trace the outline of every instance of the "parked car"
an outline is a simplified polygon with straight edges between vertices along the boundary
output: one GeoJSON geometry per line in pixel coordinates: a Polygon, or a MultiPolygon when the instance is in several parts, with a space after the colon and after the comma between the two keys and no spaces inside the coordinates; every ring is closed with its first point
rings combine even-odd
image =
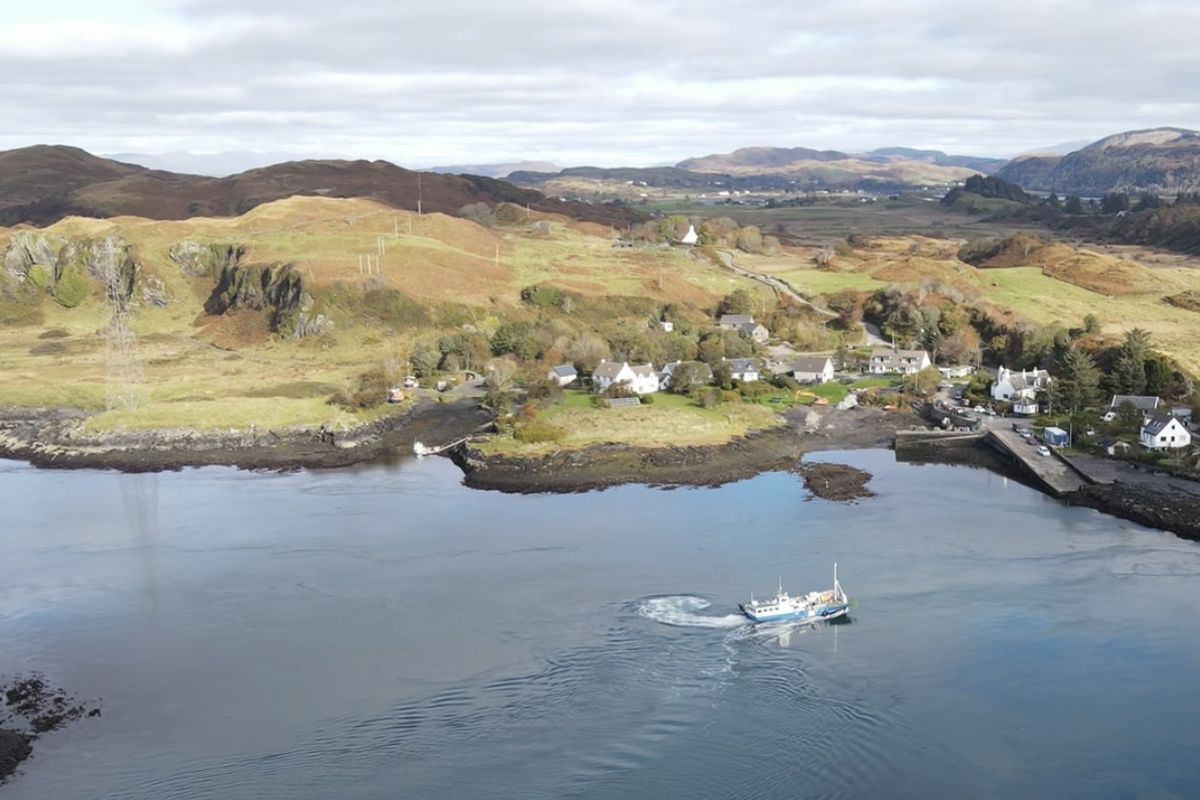
{"type": "Polygon", "coordinates": [[[1032,435],[1026,436],[1026,442],[1032,445],[1037,445],[1039,441],[1036,436],[1032,435]]]}
{"type": "Polygon", "coordinates": [[[1037,448],[1037,453],[1041,456],[1050,456],[1050,450],[1046,445],[1042,445],[1037,448]]]}

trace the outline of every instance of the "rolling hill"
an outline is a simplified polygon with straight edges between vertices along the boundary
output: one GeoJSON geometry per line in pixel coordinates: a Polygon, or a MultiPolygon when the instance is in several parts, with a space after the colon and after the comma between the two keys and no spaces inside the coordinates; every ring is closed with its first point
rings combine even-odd
{"type": "Polygon", "coordinates": [[[308,160],[282,163],[221,178],[167,172],[100,158],[77,148],[58,146],[36,146],[0,153],[0,224],[30,223],[43,226],[68,216],[107,217],[129,215],[155,219],[184,219],[196,216],[235,216],[267,202],[298,195],[372,198],[395,208],[415,210],[419,200],[423,211],[454,214],[466,204],[512,202],[542,211],[600,223],[625,223],[640,216],[634,211],[609,206],[562,202],[494,178],[413,172],[385,161],[308,160]]]}
{"type": "Polygon", "coordinates": [[[999,177],[1033,191],[1055,191],[1061,194],[1095,196],[1114,191],[1173,194],[1200,190],[1200,133],[1182,128],[1163,127],[1115,134],[1063,156],[1040,154],[1021,156],[1010,162],[995,174],[999,177]]]}

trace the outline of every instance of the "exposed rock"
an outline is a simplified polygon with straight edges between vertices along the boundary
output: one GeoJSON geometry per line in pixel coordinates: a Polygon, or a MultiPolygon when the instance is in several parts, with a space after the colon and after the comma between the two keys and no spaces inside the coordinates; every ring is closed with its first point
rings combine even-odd
{"type": "Polygon", "coordinates": [[[1086,485],[1076,492],[1067,494],[1064,498],[1069,504],[1088,507],[1149,526],[1171,531],[1185,538],[1200,539],[1200,501],[1197,493],[1187,492],[1166,484],[1159,486],[1143,483],[1132,484],[1115,483],[1109,484],[1086,485]]]}
{"type": "Polygon", "coordinates": [[[8,247],[4,254],[4,269],[13,277],[24,279],[33,265],[41,265],[53,274],[58,263],[60,254],[68,244],[67,239],[39,232],[26,230],[18,230],[11,233],[8,247]]]}
{"type": "Polygon", "coordinates": [[[0,784],[13,773],[20,763],[31,755],[31,738],[24,734],[9,730],[0,729],[0,784]]]}
{"type": "Polygon", "coordinates": [[[170,301],[165,285],[161,278],[155,275],[145,275],[141,281],[142,299],[149,304],[158,307],[164,307],[168,305],[170,301]]]}
{"type": "Polygon", "coordinates": [[[174,245],[169,249],[168,256],[178,264],[182,272],[192,277],[218,277],[228,268],[238,266],[246,250],[243,246],[231,244],[204,244],[189,240],[185,240],[174,245]]]}
{"type": "Polygon", "coordinates": [[[872,477],[869,472],[842,464],[825,463],[801,464],[797,470],[803,477],[806,486],[814,496],[829,500],[846,502],[862,498],[874,497],[874,493],[865,487],[872,477]]]}

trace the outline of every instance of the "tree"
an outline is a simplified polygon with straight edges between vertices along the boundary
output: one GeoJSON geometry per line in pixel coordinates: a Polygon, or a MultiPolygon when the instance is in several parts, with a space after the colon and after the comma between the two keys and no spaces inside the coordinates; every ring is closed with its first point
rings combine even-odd
{"type": "Polygon", "coordinates": [[[1072,195],[1067,198],[1064,208],[1066,213],[1074,215],[1082,214],[1084,210],[1082,202],[1080,197],[1072,195]]]}
{"type": "Polygon", "coordinates": [[[1090,335],[1095,335],[1101,332],[1101,324],[1097,316],[1092,313],[1087,313],[1083,319],[1083,333],[1090,335]]]}
{"type": "Polygon", "coordinates": [[[473,221],[484,227],[491,227],[494,221],[492,209],[484,202],[476,202],[462,206],[457,214],[463,218],[473,221]]]}
{"type": "Polygon", "coordinates": [[[1051,384],[1054,397],[1062,408],[1074,413],[1097,404],[1099,400],[1099,386],[1100,374],[1093,359],[1085,351],[1072,347],[1065,352],[1059,363],[1059,375],[1051,384]]]}
{"type": "Polygon", "coordinates": [[[433,376],[440,359],[440,355],[424,343],[418,342],[413,349],[411,357],[411,362],[414,376],[421,378],[433,376]]]}
{"type": "Polygon", "coordinates": [[[1101,200],[1101,210],[1106,214],[1116,214],[1120,212],[1129,210],[1130,206],[1130,201],[1128,195],[1124,193],[1109,192],[1105,194],[1101,200]]]}
{"type": "Polygon", "coordinates": [[[973,327],[967,325],[958,329],[953,333],[940,341],[938,349],[940,355],[955,364],[978,364],[981,346],[980,337],[973,327]]]}
{"type": "Polygon", "coordinates": [[[764,247],[764,242],[760,230],[755,226],[747,226],[740,229],[737,234],[736,241],[736,248],[747,253],[759,253],[763,251],[764,247]]]}
{"type": "Polygon", "coordinates": [[[753,299],[749,292],[743,289],[737,289],[722,299],[717,312],[722,315],[727,314],[748,315],[752,313],[753,309],[753,299]]]}
{"type": "Polygon", "coordinates": [[[697,361],[683,361],[675,366],[672,372],[670,380],[670,391],[679,394],[689,394],[694,390],[709,383],[713,371],[706,365],[697,361]]]}
{"type": "Polygon", "coordinates": [[[1136,406],[1130,400],[1125,400],[1117,407],[1117,420],[1121,429],[1127,432],[1137,431],[1140,426],[1142,419],[1141,415],[1136,406]]]}
{"type": "Polygon", "coordinates": [[[941,374],[935,367],[927,367],[917,373],[905,376],[903,384],[906,391],[921,396],[929,396],[936,389],[942,378],[941,374]]]}
{"type": "Polygon", "coordinates": [[[1146,362],[1150,343],[1150,334],[1142,329],[1134,328],[1127,332],[1118,356],[1113,365],[1112,381],[1117,394],[1141,395],[1145,393],[1147,382],[1146,362]]]}

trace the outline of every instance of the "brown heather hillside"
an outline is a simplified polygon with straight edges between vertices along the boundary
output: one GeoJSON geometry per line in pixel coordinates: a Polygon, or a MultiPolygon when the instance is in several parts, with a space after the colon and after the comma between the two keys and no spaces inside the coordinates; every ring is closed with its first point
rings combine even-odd
{"type": "Polygon", "coordinates": [[[283,163],[222,178],[215,178],[152,170],[95,157],[79,149],[59,146],[39,146],[0,153],[0,224],[11,225],[25,222],[44,226],[68,216],[111,217],[125,215],[156,219],[235,216],[262,204],[298,195],[370,198],[399,209],[416,210],[419,197],[423,211],[453,214],[466,204],[512,202],[542,211],[603,224],[626,224],[642,217],[637,212],[619,207],[562,202],[493,178],[421,173],[418,189],[418,173],[384,161],[313,160],[283,163]]]}

